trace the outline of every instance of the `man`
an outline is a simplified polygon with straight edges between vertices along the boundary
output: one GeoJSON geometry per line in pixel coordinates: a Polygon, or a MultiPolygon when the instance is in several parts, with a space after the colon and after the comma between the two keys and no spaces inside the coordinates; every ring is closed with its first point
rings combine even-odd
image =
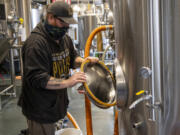
{"type": "MultiPolygon", "coordinates": [[[[86,75],[82,72],[76,72],[73,76],[69,77],[69,69],[79,65],[85,60],[79,56],[74,49],[72,41],[66,34],[70,24],[76,23],[72,16],[73,12],[71,7],[67,4],[63,2],[58,1],[53,3],[48,6],[47,11],[46,19],[38,24],[26,41],[24,45],[22,50],[23,56],[23,74],[22,93],[20,97],[19,104],[22,108],[22,113],[26,116],[28,123],[28,128],[31,135],[54,135],[55,131],[54,123],[61,119],[66,115],[68,103],[67,88],[76,85],[77,83],[81,83],[86,82],[86,75]]],[[[91,62],[97,62],[99,59],[89,57],[91,62]]]]}

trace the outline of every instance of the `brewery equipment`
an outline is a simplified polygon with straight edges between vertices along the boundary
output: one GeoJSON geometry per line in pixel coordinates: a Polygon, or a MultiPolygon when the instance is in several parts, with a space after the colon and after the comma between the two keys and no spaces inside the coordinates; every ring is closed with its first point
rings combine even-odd
{"type": "MultiPolygon", "coordinates": [[[[179,84],[180,74],[179,70],[180,68],[179,56],[180,44],[180,39],[178,36],[180,33],[180,29],[179,25],[180,19],[179,15],[180,9],[180,2],[177,0],[173,1],[169,0],[142,0],[115,0],[113,4],[114,22],[115,26],[116,56],[125,76],[125,83],[127,86],[128,97],[124,98],[124,102],[118,102],[118,97],[117,99],[119,114],[119,135],[171,135],[180,134],[179,126],[180,120],[179,112],[180,112],[179,100],[180,90],[179,92],[180,82],[179,84]],[[138,95],[139,91],[145,91],[138,95]]],[[[123,97],[127,97],[125,93],[123,97]]]]}

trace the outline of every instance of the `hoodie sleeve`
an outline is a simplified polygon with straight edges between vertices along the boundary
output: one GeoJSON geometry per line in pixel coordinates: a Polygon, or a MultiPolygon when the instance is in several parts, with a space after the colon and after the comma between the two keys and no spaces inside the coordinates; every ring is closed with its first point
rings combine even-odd
{"type": "Polygon", "coordinates": [[[28,45],[31,46],[27,48],[23,48],[23,56],[24,74],[24,78],[26,82],[34,88],[45,88],[50,77],[50,61],[48,57],[48,50],[47,52],[45,48],[40,47],[39,43],[35,42],[33,42],[33,45],[28,45]]]}

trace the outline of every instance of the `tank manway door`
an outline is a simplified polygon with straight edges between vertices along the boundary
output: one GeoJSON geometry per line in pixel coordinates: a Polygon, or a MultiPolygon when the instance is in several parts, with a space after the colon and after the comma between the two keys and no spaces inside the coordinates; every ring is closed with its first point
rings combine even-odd
{"type": "Polygon", "coordinates": [[[114,67],[116,82],[116,96],[117,108],[120,109],[125,107],[127,101],[128,91],[125,79],[124,74],[118,59],[116,58],[114,61],[114,67]]]}

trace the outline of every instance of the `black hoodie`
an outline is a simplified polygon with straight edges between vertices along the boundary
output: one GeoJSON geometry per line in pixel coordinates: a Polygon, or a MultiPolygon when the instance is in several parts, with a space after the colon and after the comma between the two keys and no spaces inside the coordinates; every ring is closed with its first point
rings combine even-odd
{"type": "Polygon", "coordinates": [[[31,33],[31,34],[26,41],[22,49],[23,65],[23,72],[22,92],[18,103],[22,108],[23,113],[28,119],[36,121],[40,123],[53,123],[64,117],[66,115],[68,103],[67,89],[55,90],[49,90],[45,88],[50,77],[52,76],[56,78],[68,78],[69,72],[69,68],[73,68],[73,64],[75,59],[78,55],[74,49],[73,44],[71,39],[66,34],[60,41],[58,45],[48,34],[45,29],[43,24],[41,21],[36,27],[31,33]]]}

